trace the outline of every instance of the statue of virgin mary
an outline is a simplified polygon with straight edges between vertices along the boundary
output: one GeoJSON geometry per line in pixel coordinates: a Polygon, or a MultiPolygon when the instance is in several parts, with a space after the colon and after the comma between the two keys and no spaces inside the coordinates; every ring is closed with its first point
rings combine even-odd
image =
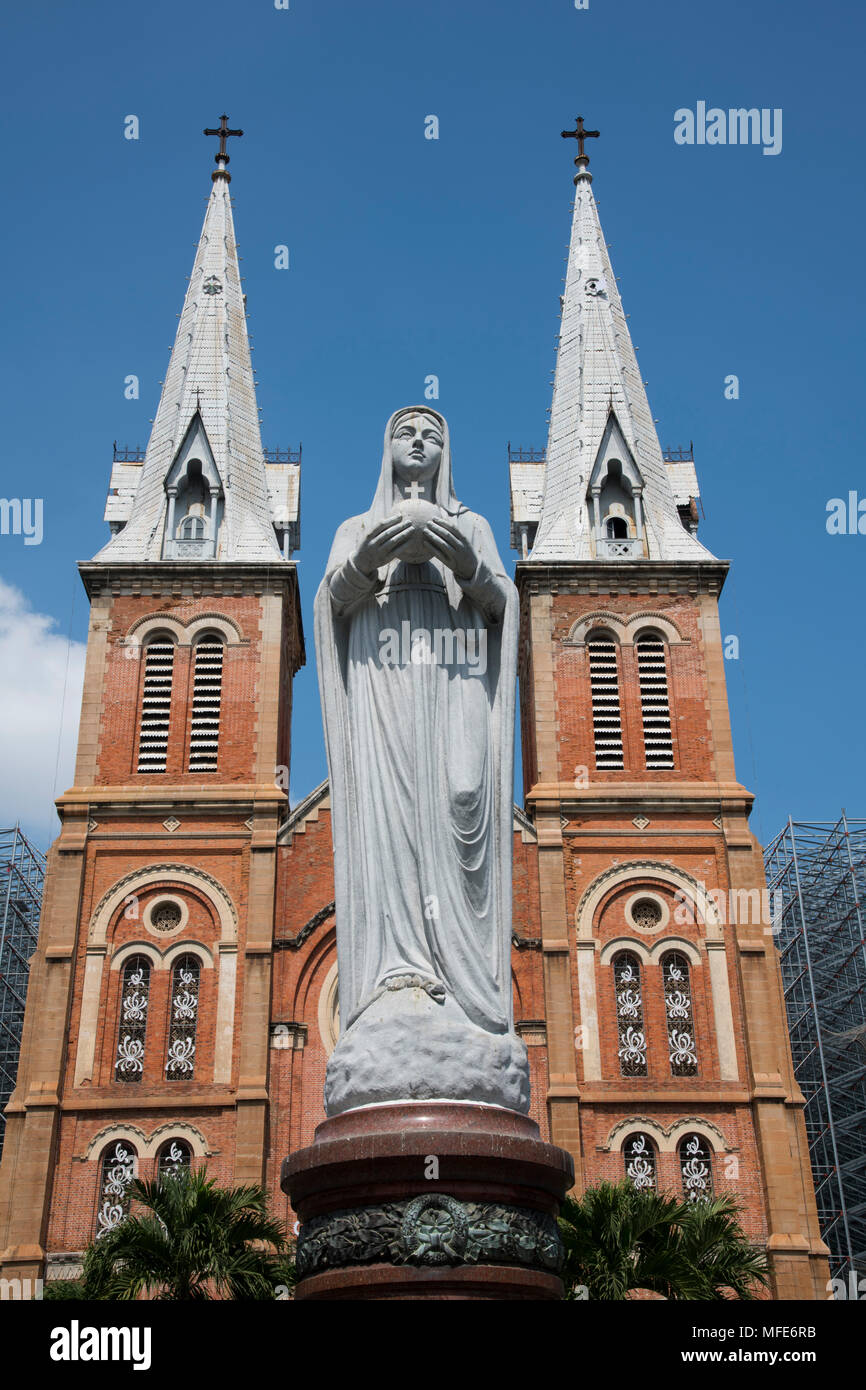
{"type": "Polygon", "coordinates": [[[525,1113],[530,1099],[526,1048],[514,1032],[510,959],[513,804],[512,800],[517,598],[486,521],[460,504],[454,493],[447,423],[427,406],[397,410],[386,426],[381,474],[370,509],[340,525],[315,603],[316,645],[331,791],[341,1035],[326,1072],[325,1103],[329,1116],[357,1106],[399,1100],[452,1099],[492,1103],[525,1113]]]}

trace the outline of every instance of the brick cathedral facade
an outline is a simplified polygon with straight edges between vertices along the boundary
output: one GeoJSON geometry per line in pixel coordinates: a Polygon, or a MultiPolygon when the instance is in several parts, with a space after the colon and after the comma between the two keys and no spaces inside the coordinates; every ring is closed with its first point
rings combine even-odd
{"type": "MultiPolygon", "coordinates": [[[[278,1182],[282,1157],[309,1143],[321,1118],[325,1066],[339,1029],[329,791],[325,782],[290,813],[279,770],[290,766],[292,681],[304,658],[297,569],[299,463],[266,457],[261,447],[225,157],[218,156],[208,211],[145,459],[116,461],[106,515],[113,538],[80,572],[92,605],[75,783],[57,802],[62,828],[50,854],[38,953],[32,964],[21,1062],[0,1169],[0,1247],[4,1276],[70,1275],[89,1240],[122,1216],[128,1179],[202,1161],[221,1183],[265,1183],[275,1216],[295,1224],[278,1182]]],[[[512,534],[521,607],[519,671],[525,805],[514,810],[513,976],[516,1025],[530,1051],[533,1115],[543,1135],[573,1154],[578,1186],[624,1176],[665,1190],[730,1192],[743,1206],[748,1236],[768,1248],[776,1298],[825,1298],[827,1270],[817,1222],[800,1096],[792,1072],[778,961],[761,902],[765,886],[760,849],[747,825],[752,796],[735,778],[717,601],[728,568],[698,542],[694,465],[661,456],[596,213],[585,155],[580,158],[548,451],[512,460],[512,534]]]]}

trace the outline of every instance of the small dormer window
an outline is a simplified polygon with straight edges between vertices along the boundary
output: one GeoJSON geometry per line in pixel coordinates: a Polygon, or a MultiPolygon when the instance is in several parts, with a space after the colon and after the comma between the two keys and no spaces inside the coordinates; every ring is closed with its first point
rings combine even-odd
{"type": "Polygon", "coordinates": [[[166,513],[163,554],[166,559],[195,560],[217,557],[224,502],[220,478],[200,415],[196,412],[180,448],[165,479],[166,513]]]}
{"type": "Polygon", "coordinates": [[[627,522],[621,517],[609,517],[606,523],[606,530],[608,538],[613,540],[620,539],[627,539],[629,534],[627,522]]]}

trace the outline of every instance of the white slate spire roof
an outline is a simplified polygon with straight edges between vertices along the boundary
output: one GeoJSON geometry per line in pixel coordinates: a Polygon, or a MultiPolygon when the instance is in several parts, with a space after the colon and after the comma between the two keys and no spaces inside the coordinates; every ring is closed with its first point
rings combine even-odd
{"type": "Polygon", "coordinates": [[[592,505],[588,493],[590,478],[609,423],[618,427],[643,481],[643,507],[649,559],[700,560],[714,558],[682,524],[657,435],[598,216],[586,155],[578,157],[573,218],[547,449],[541,516],[529,561],[549,562],[592,559],[592,505]]]}
{"type": "Polygon", "coordinates": [[[216,561],[278,561],[282,559],[273,527],[234,230],[226,157],[218,158],[200,238],[157,411],[142,466],[135,470],[134,492],[125,526],[93,558],[98,562],[161,560],[167,508],[166,479],[198,413],[217,472],[225,504],[216,561]]]}

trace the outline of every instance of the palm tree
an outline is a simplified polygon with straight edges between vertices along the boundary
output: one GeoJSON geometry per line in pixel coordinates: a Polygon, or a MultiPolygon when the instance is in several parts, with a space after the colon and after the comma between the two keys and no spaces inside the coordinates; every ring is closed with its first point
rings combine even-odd
{"type": "Polygon", "coordinates": [[[757,1298],[757,1288],[769,1286],[769,1275],[764,1253],[750,1245],[738,1221],[738,1206],[729,1196],[720,1196],[712,1199],[687,1202],[687,1216],[677,1227],[677,1239],[680,1258],[700,1277],[704,1289],[698,1296],[707,1301],[717,1301],[732,1297],[748,1300],[757,1298]]]}
{"type": "Polygon", "coordinates": [[[165,1175],[156,1181],[134,1181],[128,1192],[145,1212],[128,1216],[116,1227],[95,1241],[85,1253],[83,1276],[84,1298],[133,1300],[143,1294],[162,1300],[273,1299],[279,1286],[290,1286],[295,1282],[290,1249],[283,1227],[267,1215],[267,1195],[261,1187],[222,1188],[202,1170],[181,1169],[177,1176],[165,1175]]]}
{"type": "Polygon", "coordinates": [[[755,1286],[768,1284],[765,1256],[751,1248],[737,1221],[738,1206],[728,1197],[689,1202],[651,1191],[639,1191],[627,1179],[617,1184],[603,1182],[587,1190],[581,1199],[565,1198],[559,1223],[566,1253],[563,1277],[569,1299],[623,1300],[636,1290],[647,1290],[668,1299],[716,1300],[728,1297],[753,1298],[755,1286]]]}

